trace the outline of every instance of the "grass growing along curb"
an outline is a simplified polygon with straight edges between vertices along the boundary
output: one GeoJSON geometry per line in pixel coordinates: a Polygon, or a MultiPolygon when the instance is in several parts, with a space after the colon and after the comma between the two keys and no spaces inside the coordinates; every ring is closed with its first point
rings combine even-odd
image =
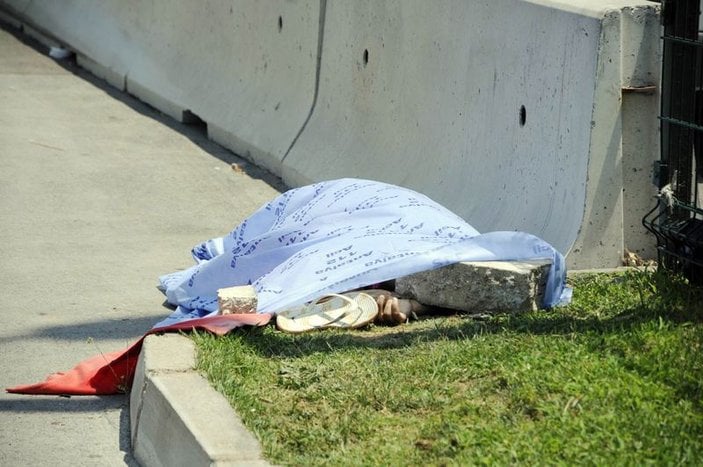
{"type": "Polygon", "coordinates": [[[220,339],[196,333],[200,369],[218,390],[225,394],[250,430],[260,439],[265,455],[272,463],[292,465],[361,465],[568,464],[615,465],[668,464],[701,465],[703,455],[703,293],[664,273],[634,271],[621,274],[597,274],[573,278],[574,300],[568,307],[513,316],[503,315],[480,321],[458,316],[433,318],[397,327],[375,327],[354,331],[327,330],[297,336],[278,332],[272,327],[239,331],[220,339]]]}

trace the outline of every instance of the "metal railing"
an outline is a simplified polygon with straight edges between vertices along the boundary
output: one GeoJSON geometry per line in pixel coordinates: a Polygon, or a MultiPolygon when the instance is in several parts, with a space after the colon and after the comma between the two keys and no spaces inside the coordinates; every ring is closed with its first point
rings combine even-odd
{"type": "Polygon", "coordinates": [[[703,212],[701,187],[703,187],[703,34],[701,30],[701,0],[662,0],[663,47],[661,94],[661,155],[656,172],[657,183],[660,191],[657,205],[645,215],[642,222],[657,238],[658,259],[661,267],[683,273],[692,282],[703,284],[703,212]]]}

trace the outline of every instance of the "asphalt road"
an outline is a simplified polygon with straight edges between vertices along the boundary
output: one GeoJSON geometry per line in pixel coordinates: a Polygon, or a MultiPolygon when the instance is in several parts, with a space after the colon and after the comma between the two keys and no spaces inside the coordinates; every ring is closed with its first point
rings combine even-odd
{"type": "MultiPolygon", "coordinates": [[[[48,57],[45,50],[13,30],[0,28],[0,317],[0,382],[3,388],[42,380],[50,373],[68,370],[84,358],[126,347],[170,311],[163,306],[163,296],[156,288],[158,276],[193,264],[189,254],[192,245],[230,231],[239,221],[283,189],[278,180],[250,165],[243,174],[231,169],[231,163],[243,161],[207,140],[203,126],[183,126],[78,69],[70,60],[58,62],[48,57]]],[[[22,396],[0,393],[0,466],[137,465],[130,453],[128,397],[124,396],[86,397],[22,396]]]]}

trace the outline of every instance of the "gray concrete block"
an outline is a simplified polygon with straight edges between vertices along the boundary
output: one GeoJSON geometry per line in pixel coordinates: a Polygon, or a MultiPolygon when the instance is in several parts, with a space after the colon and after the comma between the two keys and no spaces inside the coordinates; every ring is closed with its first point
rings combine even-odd
{"type": "Polygon", "coordinates": [[[396,280],[396,292],[402,296],[415,299],[424,304],[472,313],[509,312],[519,312],[540,309],[550,264],[549,260],[524,262],[496,261],[456,263],[448,266],[403,277],[396,280]]]}

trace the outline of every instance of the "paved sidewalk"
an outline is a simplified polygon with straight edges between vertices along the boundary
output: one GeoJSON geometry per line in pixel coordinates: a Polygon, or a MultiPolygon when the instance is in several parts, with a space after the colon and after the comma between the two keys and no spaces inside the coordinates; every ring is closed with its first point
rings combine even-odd
{"type": "MultiPolygon", "coordinates": [[[[67,370],[84,358],[126,347],[170,311],[162,306],[163,296],[155,287],[158,275],[191,265],[188,252],[195,243],[224,233],[283,188],[255,167],[243,174],[231,170],[230,163],[240,160],[227,151],[207,141],[202,129],[180,125],[95,79],[69,63],[56,63],[40,48],[30,47],[16,31],[0,28],[0,263],[0,308],[3,318],[0,334],[0,384],[5,387],[43,380],[51,372],[67,370]]],[[[122,396],[69,398],[13,395],[0,393],[0,466],[137,465],[130,453],[128,397],[122,396]]]]}

